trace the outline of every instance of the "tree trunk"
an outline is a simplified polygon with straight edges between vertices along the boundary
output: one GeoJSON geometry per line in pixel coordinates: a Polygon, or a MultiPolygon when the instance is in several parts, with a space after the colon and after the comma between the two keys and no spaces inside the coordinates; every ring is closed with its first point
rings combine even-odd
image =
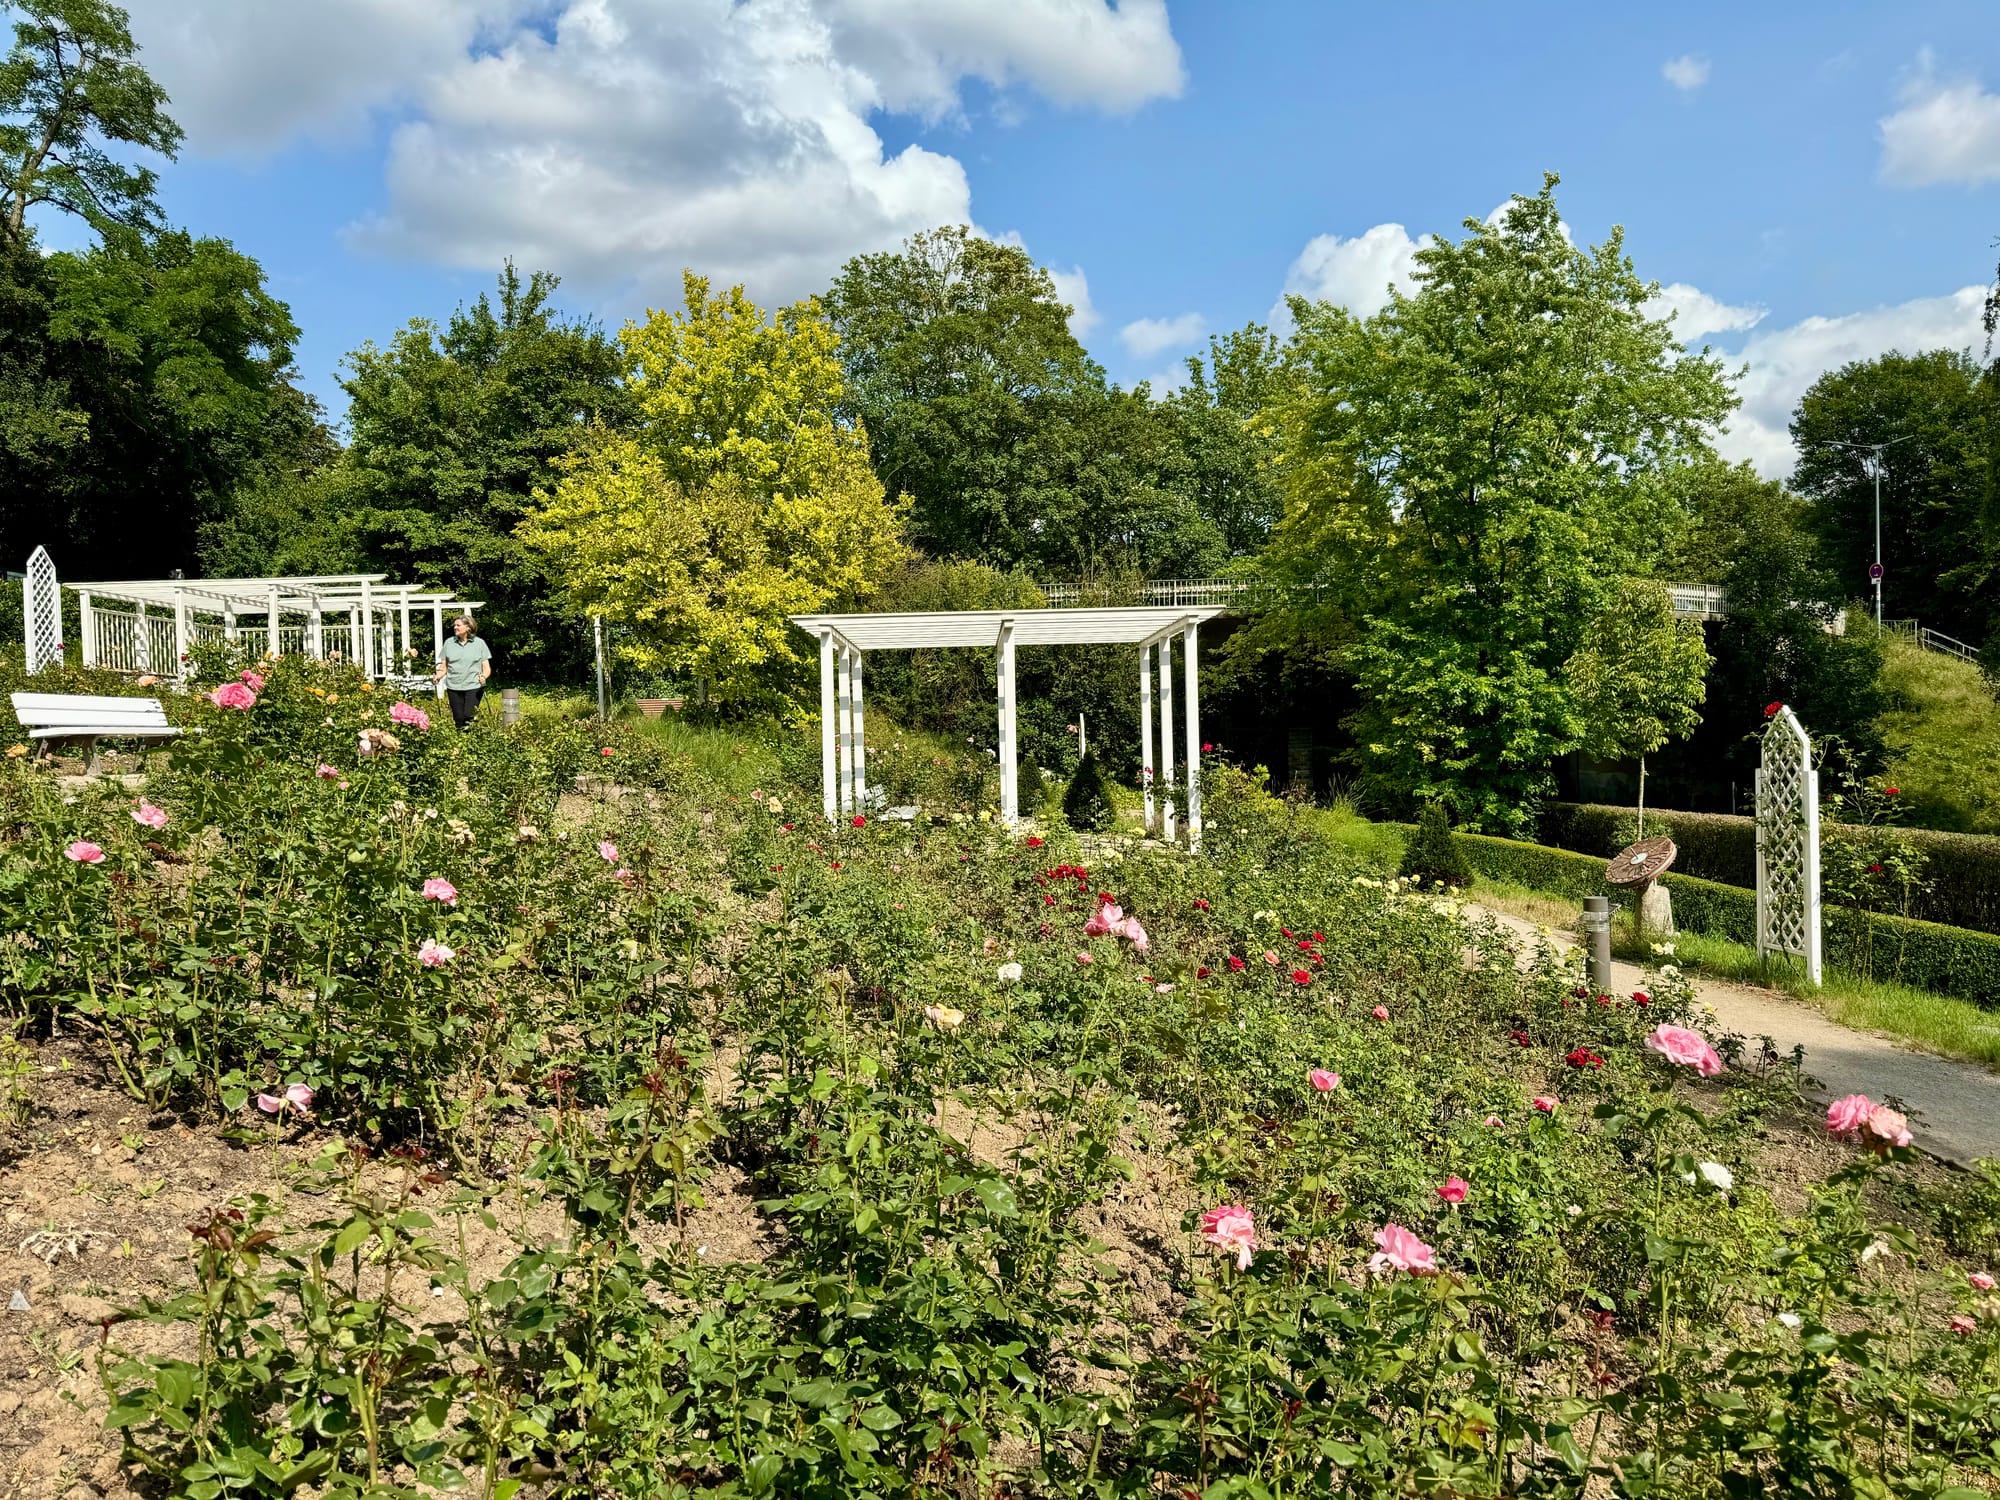
{"type": "Polygon", "coordinates": [[[1644,839],[1643,825],[1644,815],[1646,762],[1643,751],[1639,758],[1637,839],[1644,839]]]}

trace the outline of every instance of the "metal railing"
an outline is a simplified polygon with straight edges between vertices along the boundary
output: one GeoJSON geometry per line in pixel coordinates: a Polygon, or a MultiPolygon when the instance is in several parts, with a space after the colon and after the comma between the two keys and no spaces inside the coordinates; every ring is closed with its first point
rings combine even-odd
{"type": "Polygon", "coordinates": [[[1909,638],[1925,650],[1953,656],[1964,661],[1977,662],[1979,658],[1978,649],[1958,639],[1923,626],[1916,619],[1884,620],[1882,626],[1884,632],[1909,638]]]}
{"type": "MultiPolygon", "coordinates": [[[[1079,583],[1054,583],[1039,586],[1050,607],[1068,607],[1099,602],[1198,607],[1263,607],[1314,600],[1323,592],[1320,585],[1276,583],[1260,579],[1212,578],[1153,580],[1128,589],[1079,583]]],[[[1676,615],[1702,619],[1719,619],[1726,613],[1726,591],[1722,586],[1709,584],[1667,584],[1676,615]]]]}

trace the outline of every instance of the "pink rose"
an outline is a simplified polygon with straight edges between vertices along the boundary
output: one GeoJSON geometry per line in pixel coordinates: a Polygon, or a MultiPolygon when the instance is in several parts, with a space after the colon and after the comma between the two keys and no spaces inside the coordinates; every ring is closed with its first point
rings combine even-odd
{"type": "Polygon", "coordinates": [[[619,853],[615,844],[608,840],[598,842],[597,850],[601,858],[608,863],[616,864],[619,858],[619,853]]]}
{"type": "Polygon", "coordinates": [[[1436,1190],[1438,1197],[1447,1204],[1457,1205],[1465,1201],[1469,1191],[1469,1182],[1453,1174],[1436,1190]]]}
{"type": "Polygon", "coordinates": [[[326,763],[320,763],[317,767],[315,774],[318,779],[338,779],[340,774],[336,767],[326,763]]]}
{"type": "Polygon", "coordinates": [[[1675,1064],[1692,1068],[1702,1077],[1712,1077],[1723,1071],[1723,1063],[1712,1047],[1700,1034],[1686,1028],[1663,1023],[1644,1040],[1644,1045],[1675,1064]]]}
{"type": "Polygon", "coordinates": [[[1076,959],[1079,964],[1087,966],[1091,965],[1094,960],[1092,954],[1086,951],[1076,953],[1076,959]]]}
{"type": "Polygon", "coordinates": [[[1268,965],[1275,967],[1280,961],[1279,956],[1274,950],[1266,949],[1262,955],[1263,961],[1268,965]]]}
{"type": "Polygon", "coordinates": [[[457,906],[457,892],[455,886],[447,880],[434,877],[424,880],[421,893],[425,899],[437,900],[451,906],[457,906]]]}
{"type": "Polygon", "coordinates": [[[1976,1319],[1971,1316],[1963,1314],[1953,1314],[1949,1320],[1949,1326],[1952,1332],[1960,1336],[1970,1336],[1976,1331],[1977,1325],[1976,1319]]]}
{"type": "Polygon", "coordinates": [[[1388,1021],[1390,1018],[1386,1007],[1377,1004],[1370,1013],[1373,1018],[1379,1021],[1388,1021]]]}
{"type": "Polygon", "coordinates": [[[1101,903],[1085,923],[1084,934],[1090,937],[1099,937],[1117,934],[1122,930],[1124,919],[1122,908],[1113,903],[1101,903]]]}
{"type": "Polygon", "coordinates": [[[1490,1114],[1485,1118],[1484,1125],[1490,1128],[1503,1128],[1505,1123],[1503,1119],[1496,1114],[1490,1114]]]}
{"type": "Polygon", "coordinates": [[[1251,1209],[1240,1205],[1223,1205],[1203,1213],[1200,1222],[1200,1233],[1206,1242],[1219,1249],[1236,1254],[1238,1270],[1247,1270],[1258,1243],[1251,1209]]]}
{"type": "Polygon", "coordinates": [[[1988,1292],[1994,1291],[1997,1284],[1995,1278],[1988,1274],[1980,1272],[1973,1272],[1968,1274],[1968,1281],[1977,1290],[1988,1292]]]}
{"type": "Polygon", "coordinates": [[[1835,1100],[1828,1107],[1826,1118],[1829,1132],[1838,1136],[1857,1134],[1877,1106],[1867,1095],[1853,1094],[1835,1100]]]}
{"type": "Polygon", "coordinates": [[[1377,1253],[1371,1256],[1368,1263],[1370,1271],[1381,1272],[1391,1270],[1408,1272],[1417,1275],[1431,1275],[1437,1272],[1433,1248],[1401,1225],[1388,1224],[1375,1232],[1374,1239],[1379,1248],[1377,1253]]]}
{"type": "Polygon", "coordinates": [[[1332,1092],[1340,1087],[1341,1079],[1339,1074],[1323,1069],[1314,1068],[1309,1073],[1309,1082],[1312,1088],[1320,1092],[1332,1092]]]}
{"type": "Polygon", "coordinates": [[[263,675],[251,669],[246,669],[239,673],[239,681],[255,692],[261,692],[265,685],[265,679],[263,675]]]}
{"type": "Polygon", "coordinates": [[[218,707],[236,710],[247,710],[253,707],[257,701],[256,693],[248,686],[241,682],[223,683],[206,695],[211,703],[218,707]]]}
{"type": "Polygon", "coordinates": [[[406,702],[400,701],[391,706],[390,717],[393,722],[413,726],[421,732],[427,732],[431,722],[428,713],[406,702]]]}
{"type": "Polygon", "coordinates": [[[418,961],[427,968],[440,968],[456,957],[455,949],[428,938],[423,941],[418,951],[418,961]]]}
{"type": "Polygon", "coordinates": [[[96,864],[101,863],[105,858],[105,852],[98,844],[85,840],[76,840],[67,846],[64,852],[67,858],[77,863],[96,864]]]}
{"type": "Polygon", "coordinates": [[[1532,1098],[1531,1103],[1537,1111],[1548,1114],[1554,1114],[1560,1101],[1552,1096],[1538,1095],[1532,1098]]]}
{"type": "Polygon", "coordinates": [[[1864,1142],[1879,1149],[1890,1147],[1909,1147],[1913,1141],[1905,1115],[1880,1104],[1869,1115],[1863,1127],[1862,1134],[1864,1142]]]}
{"type": "Polygon", "coordinates": [[[314,1091],[307,1085],[301,1082],[293,1082],[279,1094],[258,1093],[255,1103],[260,1111],[270,1114],[279,1114],[288,1108],[299,1114],[309,1113],[314,1097],[314,1091]]]}
{"type": "Polygon", "coordinates": [[[164,828],[168,821],[168,814],[142,797],[130,814],[133,820],[143,826],[156,830],[164,828]]]}

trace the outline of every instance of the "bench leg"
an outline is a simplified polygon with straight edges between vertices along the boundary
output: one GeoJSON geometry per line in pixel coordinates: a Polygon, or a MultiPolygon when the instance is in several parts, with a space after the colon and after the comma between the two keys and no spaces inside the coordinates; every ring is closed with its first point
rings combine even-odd
{"type": "Polygon", "coordinates": [[[88,757],[85,774],[92,777],[100,776],[102,772],[98,748],[98,741],[96,737],[92,737],[87,741],[88,749],[88,757]]]}

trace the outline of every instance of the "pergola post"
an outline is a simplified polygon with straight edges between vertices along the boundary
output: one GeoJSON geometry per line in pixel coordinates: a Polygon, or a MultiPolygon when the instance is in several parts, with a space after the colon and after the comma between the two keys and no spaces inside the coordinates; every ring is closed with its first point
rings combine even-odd
{"type": "Polygon", "coordinates": [[[1199,849],[1203,826],[1200,783],[1201,749],[1197,660],[1197,625],[1189,622],[1183,634],[1186,761],[1187,768],[1186,817],[1190,850],[1199,849]]]}
{"type": "Polygon", "coordinates": [[[441,660],[444,641],[443,601],[434,601],[432,607],[433,641],[433,661],[441,660]]]}
{"type": "Polygon", "coordinates": [[[853,789],[853,810],[857,813],[867,812],[867,793],[864,695],[865,654],[857,648],[851,653],[850,670],[850,695],[852,714],[851,778],[853,789]]]}
{"type": "Polygon", "coordinates": [[[844,642],[837,645],[836,679],[837,685],[837,716],[840,764],[836,813],[844,816],[852,811],[851,769],[852,765],[852,712],[850,650],[844,642]]]}
{"type": "Polygon", "coordinates": [[[409,655],[410,651],[410,604],[408,587],[401,589],[399,600],[399,619],[400,623],[398,668],[399,672],[407,672],[410,667],[409,655]]]}
{"type": "Polygon", "coordinates": [[[1155,813],[1153,790],[1153,701],[1152,680],[1153,646],[1141,643],[1139,659],[1139,681],[1141,746],[1140,750],[1143,805],[1143,828],[1149,835],[1153,829],[1155,813]]]}
{"type": "Polygon", "coordinates": [[[224,609],[223,616],[225,641],[233,646],[238,640],[237,617],[232,604],[224,609]]]}
{"type": "Polygon", "coordinates": [[[187,601],[184,592],[177,589],[174,596],[176,676],[184,682],[189,677],[189,622],[187,601]]]}
{"type": "Polygon", "coordinates": [[[280,653],[280,629],[279,592],[275,584],[269,591],[269,601],[267,615],[267,654],[275,659],[280,653]]]}
{"type": "Polygon", "coordinates": [[[356,604],[349,607],[349,661],[359,665],[362,657],[362,634],[360,606],[356,604]]]}
{"type": "Polygon", "coordinates": [[[96,622],[93,611],[92,594],[88,591],[78,591],[81,653],[81,666],[97,666],[96,622]]]}
{"type": "Polygon", "coordinates": [[[314,658],[323,660],[325,655],[323,613],[316,599],[309,612],[306,642],[306,653],[314,658]]]}
{"type": "Polygon", "coordinates": [[[1161,836],[1171,842],[1176,837],[1176,806],[1173,790],[1175,757],[1174,750],[1172,659],[1172,636],[1162,636],[1157,644],[1159,673],[1160,711],[1160,752],[1155,774],[1162,789],[1161,810],[1161,836]]]}
{"type": "Polygon", "coordinates": [[[135,659],[138,670],[142,673],[152,672],[150,630],[147,604],[139,603],[135,617],[135,659]]]}
{"type": "Polygon", "coordinates": [[[835,677],[836,667],[834,637],[829,629],[819,632],[820,654],[822,787],[824,815],[830,823],[836,816],[838,807],[837,697],[835,677]]]}
{"type": "Polygon", "coordinates": [[[371,680],[376,676],[375,663],[377,644],[374,637],[376,624],[369,580],[363,579],[360,585],[360,609],[363,620],[361,655],[361,665],[365,676],[371,680]]]}
{"type": "Polygon", "coordinates": [[[998,634],[996,671],[999,724],[999,777],[1002,820],[1011,828],[1018,824],[1020,814],[1017,772],[1017,729],[1015,691],[1015,658],[1014,621],[1006,620],[1001,623],[998,634]]]}

